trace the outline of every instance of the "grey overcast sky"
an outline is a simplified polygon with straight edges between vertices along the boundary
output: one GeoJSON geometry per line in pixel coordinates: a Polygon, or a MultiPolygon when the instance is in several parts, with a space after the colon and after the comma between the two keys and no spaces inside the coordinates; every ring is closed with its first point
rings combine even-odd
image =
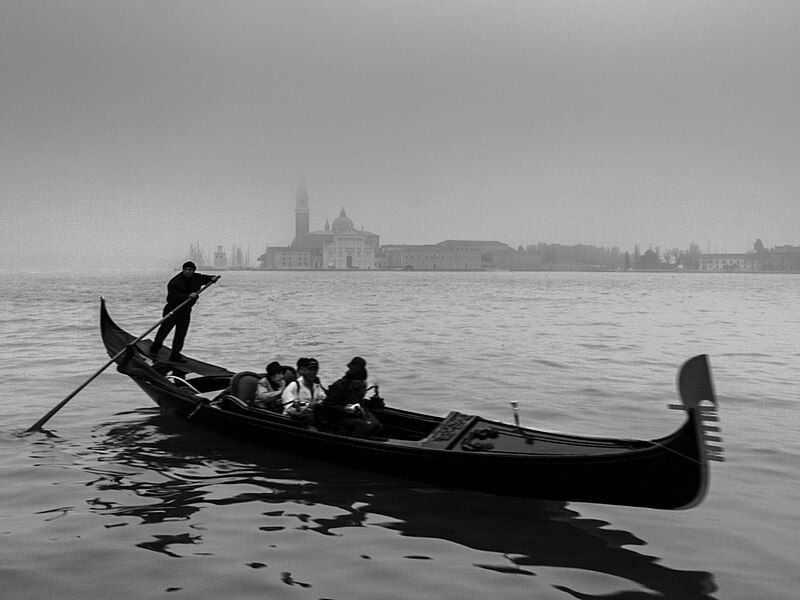
{"type": "Polygon", "coordinates": [[[206,248],[239,244],[255,258],[266,245],[287,245],[294,235],[294,193],[302,177],[310,195],[312,230],[345,209],[356,225],[381,235],[381,243],[432,243],[447,239],[494,239],[516,246],[539,242],[615,246],[632,251],[635,245],[687,248],[691,241],[718,251],[743,252],[759,237],[768,246],[800,243],[800,2],[629,1],[367,2],[79,1],[0,2],[0,268],[178,266],[194,241],[206,248]]]}

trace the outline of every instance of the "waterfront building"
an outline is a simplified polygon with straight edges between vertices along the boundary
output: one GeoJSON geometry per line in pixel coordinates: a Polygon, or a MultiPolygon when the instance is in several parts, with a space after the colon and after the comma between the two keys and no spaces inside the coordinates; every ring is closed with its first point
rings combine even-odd
{"type": "Polygon", "coordinates": [[[213,256],[213,267],[216,269],[226,269],[228,266],[228,261],[226,252],[223,250],[223,246],[219,245],[216,249],[213,256]]]}
{"type": "Polygon", "coordinates": [[[523,255],[506,244],[498,241],[464,240],[445,240],[437,245],[452,252],[478,252],[480,257],[480,268],[487,270],[496,269],[504,270],[521,268],[525,259],[523,255]]]}
{"type": "Polygon", "coordinates": [[[381,267],[389,269],[410,270],[481,270],[481,253],[479,248],[466,245],[452,248],[440,244],[404,245],[386,245],[381,248],[382,254],[381,267]]]}
{"type": "Polygon", "coordinates": [[[699,269],[702,271],[757,271],[761,270],[761,260],[757,254],[752,253],[750,254],[699,254],[699,269]]]}
{"type": "Polygon", "coordinates": [[[274,270],[301,270],[318,269],[322,267],[315,263],[311,254],[308,250],[297,250],[290,247],[267,247],[266,252],[257,259],[261,263],[260,268],[274,270]]]}
{"type": "Polygon", "coordinates": [[[258,258],[262,269],[307,269],[311,270],[330,269],[349,269],[372,270],[377,268],[380,245],[380,236],[363,229],[357,230],[343,208],[333,223],[326,222],[323,230],[310,231],[310,220],[309,197],[304,185],[300,185],[296,194],[295,223],[295,237],[289,247],[267,247],[265,253],[258,258]]]}
{"type": "Polygon", "coordinates": [[[523,268],[525,257],[502,242],[474,240],[447,240],[434,244],[412,245],[386,245],[381,247],[382,259],[379,266],[389,269],[422,270],[467,270],[516,269],[523,268]]]}

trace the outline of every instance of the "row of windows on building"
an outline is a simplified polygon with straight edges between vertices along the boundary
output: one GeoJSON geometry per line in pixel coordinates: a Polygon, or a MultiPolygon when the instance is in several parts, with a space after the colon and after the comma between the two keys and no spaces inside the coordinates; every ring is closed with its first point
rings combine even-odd
{"type": "Polygon", "coordinates": [[[700,270],[709,270],[730,271],[734,270],[747,271],[754,271],[760,269],[760,261],[756,256],[749,254],[738,255],[732,254],[725,254],[721,255],[700,255],[699,260],[699,266],[700,270]]]}

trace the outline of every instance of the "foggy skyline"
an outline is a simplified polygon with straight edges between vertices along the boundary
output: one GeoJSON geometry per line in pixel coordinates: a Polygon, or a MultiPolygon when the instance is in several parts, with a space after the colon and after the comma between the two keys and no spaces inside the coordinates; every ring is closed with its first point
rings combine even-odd
{"type": "Polygon", "coordinates": [[[93,266],[122,268],[175,265],[195,241],[205,247],[240,245],[255,259],[266,245],[287,245],[294,235],[294,198],[299,181],[306,182],[313,230],[344,209],[356,225],[381,235],[381,243],[433,243],[446,239],[492,239],[516,246],[539,243],[584,244],[633,250],[634,245],[687,248],[691,242],[723,252],[744,252],[760,237],[766,246],[800,243],[800,70],[800,4],[771,2],[674,2],[670,3],[476,2],[68,2],[0,3],[0,216],[3,224],[0,269],[93,266]]]}

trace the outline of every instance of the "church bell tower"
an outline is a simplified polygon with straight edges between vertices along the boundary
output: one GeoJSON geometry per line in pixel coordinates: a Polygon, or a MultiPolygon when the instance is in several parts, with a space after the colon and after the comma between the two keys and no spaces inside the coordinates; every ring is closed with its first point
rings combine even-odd
{"type": "Polygon", "coordinates": [[[299,242],[302,238],[308,234],[310,230],[309,225],[309,221],[308,194],[304,183],[300,182],[296,195],[295,224],[295,242],[299,242]]]}

